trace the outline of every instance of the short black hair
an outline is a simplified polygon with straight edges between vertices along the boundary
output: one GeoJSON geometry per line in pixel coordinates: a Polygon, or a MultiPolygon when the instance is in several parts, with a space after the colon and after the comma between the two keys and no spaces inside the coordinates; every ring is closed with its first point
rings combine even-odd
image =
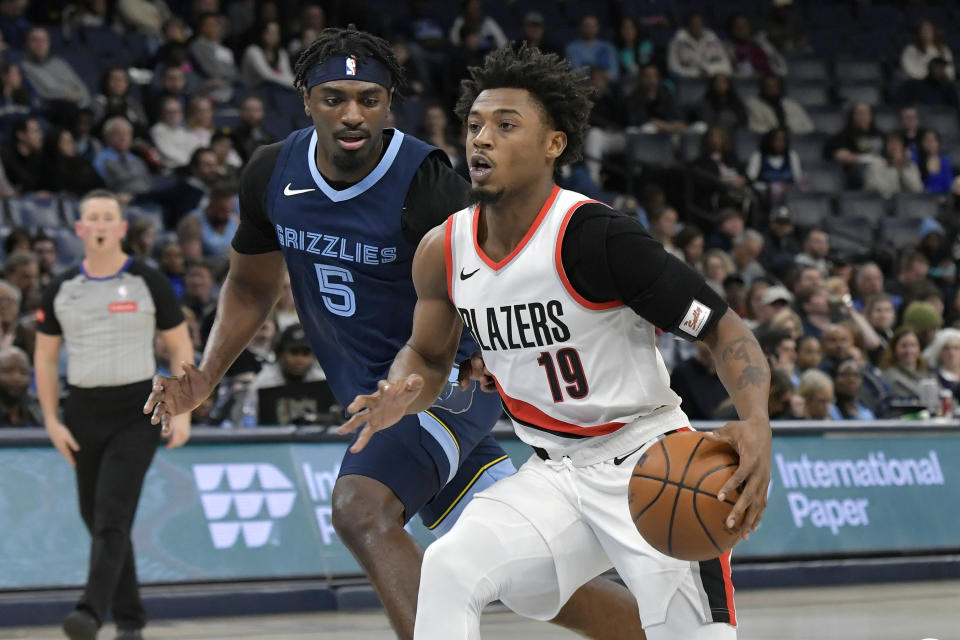
{"type": "Polygon", "coordinates": [[[592,105],[592,90],[584,73],[573,69],[569,61],[553,53],[544,53],[535,47],[524,45],[518,50],[506,46],[487,55],[482,65],[469,68],[470,78],[461,81],[461,94],[454,111],[461,121],[465,121],[478,95],[485,90],[501,88],[513,88],[527,90],[542,107],[552,127],[567,134],[567,145],[555,163],[557,167],[575,162],[582,158],[583,146],[592,105]]]}
{"type": "Polygon", "coordinates": [[[327,28],[303,51],[296,61],[295,70],[294,87],[304,95],[308,92],[307,73],[315,64],[334,56],[356,55],[359,63],[369,56],[382,64],[389,70],[392,85],[389,90],[399,94],[406,87],[402,68],[395,55],[389,42],[368,32],[360,31],[352,24],[345,28],[327,28]]]}

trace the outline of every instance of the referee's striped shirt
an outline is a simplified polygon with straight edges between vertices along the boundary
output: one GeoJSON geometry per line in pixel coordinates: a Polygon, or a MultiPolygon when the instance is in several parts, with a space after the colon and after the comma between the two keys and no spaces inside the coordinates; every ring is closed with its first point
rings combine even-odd
{"type": "Polygon", "coordinates": [[[67,379],[71,386],[85,388],[120,386],[149,379],[157,372],[154,351],[155,332],[176,328],[184,319],[180,304],[168,279],[158,271],[131,257],[116,275],[104,279],[87,276],[81,264],[55,277],[44,291],[42,303],[37,312],[38,330],[45,334],[63,336],[67,351],[67,379]]]}

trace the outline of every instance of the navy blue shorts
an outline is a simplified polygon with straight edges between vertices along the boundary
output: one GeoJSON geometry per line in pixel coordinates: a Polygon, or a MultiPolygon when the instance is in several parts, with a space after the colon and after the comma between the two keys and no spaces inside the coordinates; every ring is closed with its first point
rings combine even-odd
{"type": "Polygon", "coordinates": [[[406,522],[419,512],[425,525],[437,533],[447,530],[472,493],[486,487],[499,477],[512,473],[513,467],[505,452],[489,434],[502,412],[499,394],[482,392],[475,382],[468,391],[455,393],[453,397],[438,401],[448,407],[435,406],[417,415],[409,415],[393,426],[375,434],[365,448],[357,454],[346,451],[338,475],[360,475],[375,479],[390,488],[404,504],[406,522]]]}

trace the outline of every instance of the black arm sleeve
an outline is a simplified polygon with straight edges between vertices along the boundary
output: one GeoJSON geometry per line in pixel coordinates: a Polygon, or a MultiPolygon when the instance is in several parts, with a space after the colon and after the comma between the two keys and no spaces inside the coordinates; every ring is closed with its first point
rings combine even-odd
{"type": "Polygon", "coordinates": [[[37,330],[42,333],[49,335],[57,336],[62,335],[62,329],[55,313],[54,302],[62,284],[66,280],[74,276],[78,273],[79,269],[74,267],[56,277],[43,289],[40,306],[37,310],[36,314],[37,324],[37,330]]]}
{"type": "Polygon", "coordinates": [[[654,325],[689,340],[702,339],[707,336],[727,309],[726,302],[705,282],[704,278],[685,263],[666,251],[646,230],[639,221],[596,203],[590,203],[580,207],[572,216],[562,240],[561,258],[564,269],[574,288],[581,296],[593,302],[621,301],[654,325]]]}
{"type": "Polygon", "coordinates": [[[280,246],[268,214],[267,203],[268,187],[283,145],[283,141],[259,147],[253,154],[242,172],[239,197],[240,211],[240,223],[232,241],[232,248],[241,254],[261,254],[280,250],[280,246]]]}
{"type": "Polygon", "coordinates": [[[180,303],[168,278],[158,271],[138,261],[134,261],[129,270],[132,275],[137,275],[143,278],[150,292],[156,311],[156,328],[161,331],[165,331],[174,328],[185,320],[180,303]]]}
{"type": "Polygon", "coordinates": [[[470,185],[450,167],[448,159],[444,152],[437,150],[428,155],[413,178],[405,202],[405,208],[401,223],[406,240],[416,247],[427,232],[444,221],[452,214],[470,205],[470,185]]]}

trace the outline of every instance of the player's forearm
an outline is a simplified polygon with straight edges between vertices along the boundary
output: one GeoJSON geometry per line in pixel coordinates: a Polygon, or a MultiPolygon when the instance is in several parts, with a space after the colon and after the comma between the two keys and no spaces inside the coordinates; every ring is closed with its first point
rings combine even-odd
{"type": "Polygon", "coordinates": [[[249,343],[266,320],[276,301],[279,294],[279,287],[272,291],[265,289],[253,289],[242,282],[228,275],[221,292],[214,322],[199,368],[210,381],[215,383],[220,380],[232,364],[249,343]]]}
{"type": "Polygon", "coordinates": [[[446,365],[438,360],[429,360],[407,343],[400,351],[391,366],[388,376],[389,381],[401,380],[412,374],[420,375],[424,379],[424,384],[420,393],[408,407],[406,413],[411,414],[419,413],[433,405],[447,383],[449,378],[452,362],[446,365]]]}
{"type": "Polygon", "coordinates": [[[741,320],[728,310],[727,314],[721,319],[714,334],[707,341],[715,361],[718,376],[732,399],[741,419],[760,418],[768,421],[768,406],[770,375],[768,363],[754,335],[741,320]]]}

